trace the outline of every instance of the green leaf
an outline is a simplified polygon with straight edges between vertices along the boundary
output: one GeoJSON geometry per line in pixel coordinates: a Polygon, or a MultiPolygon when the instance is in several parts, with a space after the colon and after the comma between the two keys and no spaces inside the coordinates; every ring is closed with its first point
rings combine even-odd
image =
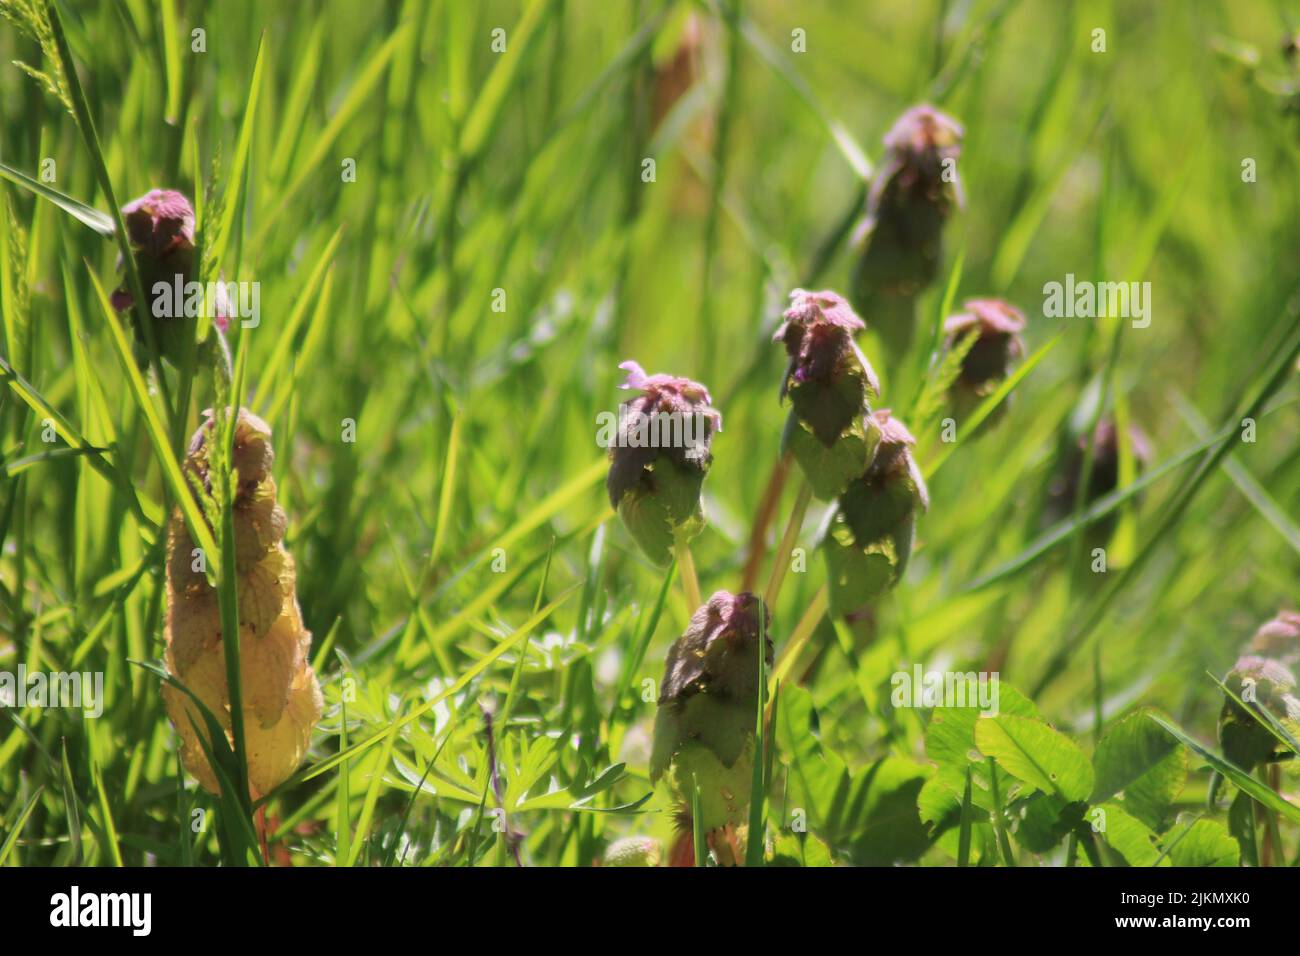
{"type": "MultiPolygon", "coordinates": [[[[1163,767],[1176,770],[1179,764],[1176,751],[1180,750],[1178,742],[1162,731],[1149,719],[1152,711],[1146,707],[1131,712],[1115,723],[1106,731],[1097,746],[1093,759],[1095,782],[1089,803],[1102,804],[1149,774],[1156,773],[1167,794],[1166,805],[1175,797],[1183,784],[1176,772],[1156,772],[1163,767]],[[1176,758],[1171,764],[1166,760],[1172,754],[1176,758]]],[[[1184,753],[1181,763],[1185,773],[1186,757],[1184,753]]],[[[1158,787],[1153,796],[1161,792],[1158,787]]]]}
{"type": "Polygon", "coordinates": [[[113,238],[115,231],[115,225],[111,216],[47,186],[16,169],[0,161],[0,176],[22,187],[54,204],[102,236],[113,238]]]}
{"type": "Polygon", "coordinates": [[[900,757],[885,757],[852,772],[840,758],[819,742],[815,733],[816,716],[809,693],[799,686],[783,686],[776,731],[779,759],[787,763],[787,806],[805,809],[810,829],[857,865],[885,865],[917,859],[931,842],[918,810],[919,795],[933,770],[900,757]]]}
{"type": "Polygon", "coordinates": [[[853,425],[829,446],[822,443],[803,421],[792,410],[787,419],[782,439],[782,450],[791,453],[799,465],[815,496],[822,500],[830,500],[844,492],[850,482],[862,475],[870,461],[874,443],[869,444],[859,415],[853,425]]]}
{"type": "Polygon", "coordinates": [[[1002,767],[1018,779],[1046,793],[1055,794],[1067,802],[1086,800],[1093,786],[1093,768],[1080,748],[1066,736],[1039,720],[1009,715],[980,718],[975,727],[975,740],[979,750],[987,756],[995,758],[1002,767]]]}
{"type": "Polygon", "coordinates": [[[235,216],[243,207],[241,200],[245,186],[245,174],[258,107],[263,70],[265,47],[265,33],[259,39],[252,76],[250,80],[243,116],[222,202],[222,215],[207,253],[213,268],[220,269],[225,257],[225,253],[234,229],[235,216]]]}
{"type": "Polygon", "coordinates": [[[1129,813],[1117,803],[1112,801],[1096,809],[1091,813],[1103,812],[1104,826],[1099,832],[1107,844],[1124,858],[1129,865],[1134,867],[1165,866],[1171,865],[1168,857],[1162,860],[1158,836],[1150,827],[1129,813]]]}
{"type": "Polygon", "coordinates": [[[3,866],[18,840],[26,823],[44,792],[44,785],[37,787],[18,816],[0,848],[0,866],[3,866]]]}
{"type": "Polygon", "coordinates": [[[1229,808],[1228,825],[1230,834],[1236,839],[1241,849],[1243,865],[1255,867],[1259,866],[1258,850],[1256,835],[1255,803],[1249,795],[1239,791],[1234,798],[1229,808]]]}
{"type": "Polygon", "coordinates": [[[1068,802],[1058,796],[1044,792],[1036,791],[1023,798],[1012,801],[1008,809],[1008,814],[1016,823],[1014,833],[1017,843],[1032,853],[1041,854],[1050,852],[1064,840],[1066,836],[1078,826],[1083,818],[1084,805],[1080,802],[1068,802]]]}
{"type": "Polygon", "coordinates": [[[1232,837],[1224,826],[1216,821],[1202,818],[1196,821],[1184,835],[1175,837],[1176,842],[1171,841],[1167,857],[1175,867],[1230,867],[1238,865],[1240,854],[1239,842],[1232,837]]]}

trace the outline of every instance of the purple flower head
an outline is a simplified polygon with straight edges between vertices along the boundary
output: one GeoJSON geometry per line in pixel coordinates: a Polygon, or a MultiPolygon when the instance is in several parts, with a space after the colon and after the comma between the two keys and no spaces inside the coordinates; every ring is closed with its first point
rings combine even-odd
{"type": "Polygon", "coordinates": [[[154,189],[121,208],[131,244],[137,251],[159,260],[178,247],[192,247],[194,238],[195,213],[189,201],[183,194],[174,190],[154,189]]]}
{"type": "Polygon", "coordinates": [[[749,592],[734,594],[720,589],[695,611],[685,632],[669,649],[660,698],[661,707],[701,692],[719,699],[743,700],[757,695],[757,670],[754,664],[755,644],[759,636],[761,614],[766,640],[765,654],[769,665],[774,661],[770,625],[770,614],[760,598],[749,592]]]}
{"type": "Polygon", "coordinates": [[[647,375],[644,370],[637,362],[630,360],[619,364],[619,368],[628,372],[627,378],[620,388],[626,390],[640,390],[644,394],[624,404],[630,409],[647,414],[669,413],[702,415],[711,423],[713,431],[721,432],[722,428],[721,414],[711,407],[711,398],[706,386],[688,379],[664,374],[647,375]]]}
{"type": "Polygon", "coordinates": [[[890,409],[878,409],[869,416],[869,421],[877,431],[879,436],[874,457],[867,474],[869,478],[888,482],[900,477],[914,488],[914,498],[923,511],[928,510],[928,490],[910,450],[916,443],[916,439],[902,421],[893,416],[890,409]]]}
{"type": "Polygon", "coordinates": [[[783,321],[773,336],[773,341],[783,343],[790,358],[790,369],[783,384],[782,397],[786,394],[790,385],[812,381],[829,382],[850,356],[857,358],[866,376],[867,383],[873,391],[879,393],[879,383],[871,366],[854,342],[853,335],[867,327],[845,298],[831,290],[812,292],[797,288],[790,293],[791,305],[783,314],[783,321]]]}
{"type": "Polygon", "coordinates": [[[184,195],[174,190],[154,189],[123,207],[122,211],[135,265],[146,300],[142,308],[135,309],[133,290],[125,284],[114,291],[110,302],[119,311],[133,310],[132,319],[142,362],[144,348],[151,338],[162,356],[179,368],[187,344],[195,334],[195,322],[184,310],[185,285],[193,279],[196,271],[194,238],[195,218],[192,206],[184,195]]]}
{"type": "MultiPolygon", "coordinates": [[[[1114,489],[1118,480],[1119,434],[1114,418],[1106,415],[1098,421],[1093,433],[1093,462],[1094,480],[1098,479],[1098,472],[1116,471],[1114,478],[1101,482],[1109,486],[1100,494],[1105,494],[1114,489]]],[[[1151,455],[1150,446],[1144,433],[1135,426],[1130,426],[1128,433],[1133,458],[1140,469],[1150,462],[1151,455]]],[[[1080,436],[1077,440],[1077,447],[1082,454],[1087,449],[1087,436],[1080,436]]],[[[1094,499],[1090,492],[1090,500],[1094,499]]]]}
{"type": "Polygon", "coordinates": [[[1253,653],[1274,658],[1288,665],[1300,663],[1300,613],[1283,610],[1276,617],[1262,625],[1255,634],[1249,647],[1253,653]]]}
{"type": "Polygon", "coordinates": [[[1291,670],[1281,662],[1270,658],[1251,654],[1240,656],[1228,678],[1248,678],[1263,686],[1272,695],[1280,696],[1288,693],[1296,687],[1296,679],[1291,670]]]}
{"type": "Polygon", "coordinates": [[[629,374],[622,388],[641,392],[620,406],[616,433],[611,431],[602,441],[608,443],[610,469],[605,483],[610,502],[645,553],[653,560],[665,565],[671,558],[675,542],[689,539],[704,527],[701,487],[712,461],[711,444],[714,433],[721,430],[721,414],[711,406],[709,391],[699,382],[664,374],[649,375],[633,360],[619,365],[629,374]]]}
{"type": "Polygon", "coordinates": [[[873,327],[891,361],[901,359],[910,348],[916,325],[915,298],[936,279],[943,254],[943,229],[953,210],[964,205],[956,164],[961,148],[962,128],[954,120],[926,104],[906,110],[884,137],[885,154],[868,193],[864,217],[854,232],[852,245],[861,251],[852,280],[855,304],[871,317],[873,327]]]}
{"type": "MultiPolygon", "coordinates": [[[[909,109],[900,116],[883,139],[888,154],[887,175],[881,175],[875,182],[881,192],[888,180],[897,189],[911,195],[923,195],[939,200],[943,200],[946,182],[943,177],[945,160],[956,160],[960,153],[963,128],[953,119],[926,103],[909,109]]],[[[951,182],[957,186],[955,174],[951,182]]],[[[956,197],[960,205],[959,190],[956,197]]]]}
{"type": "Polygon", "coordinates": [[[1019,310],[1000,299],[971,299],[964,303],[965,311],[949,317],[944,324],[948,349],[952,348],[967,335],[973,332],[977,337],[963,360],[960,379],[962,385],[978,390],[1007,376],[1015,362],[1023,358],[1025,351],[1024,342],[1020,334],[1025,327],[1025,318],[1019,310]]]}

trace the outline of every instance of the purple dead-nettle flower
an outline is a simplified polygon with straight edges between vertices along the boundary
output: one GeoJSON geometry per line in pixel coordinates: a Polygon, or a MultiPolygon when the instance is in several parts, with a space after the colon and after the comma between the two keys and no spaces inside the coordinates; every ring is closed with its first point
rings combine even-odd
{"type": "Polygon", "coordinates": [[[1288,666],[1292,666],[1300,662],[1300,612],[1281,610],[1276,617],[1262,625],[1256,632],[1250,644],[1250,652],[1275,659],[1288,666]]]}
{"type": "Polygon", "coordinates": [[[928,490],[911,450],[916,445],[916,439],[902,421],[893,416],[890,409],[879,409],[870,416],[879,435],[875,454],[865,476],[869,479],[901,482],[906,485],[916,504],[925,512],[929,506],[928,490]]]}
{"type": "Polygon", "coordinates": [[[180,366],[187,337],[194,334],[195,321],[186,315],[185,300],[189,293],[185,286],[193,279],[195,213],[188,199],[176,190],[154,189],[123,207],[123,217],[143,291],[148,300],[146,308],[136,310],[132,292],[125,284],[113,293],[112,304],[120,311],[132,310],[137,343],[143,348],[148,342],[142,323],[149,321],[159,352],[175,365],[180,366]]]}
{"type": "MultiPolygon", "coordinates": [[[[1082,501],[1085,507],[1093,504],[1119,487],[1121,457],[1120,434],[1113,416],[1105,415],[1097,421],[1093,432],[1091,465],[1085,482],[1082,501]]],[[[1075,434],[1064,451],[1048,490],[1048,503],[1044,516],[1048,521],[1058,522],[1073,514],[1087,451],[1088,440],[1085,434],[1075,434]]],[[[1127,428],[1128,448],[1135,473],[1140,473],[1150,464],[1152,453],[1147,437],[1135,424],[1127,428]]],[[[1113,513],[1092,522],[1085,531],[1088,548],[1104,547],[1116,527],[1119,514],[1113,513]]]]}
{"type": "Polygon", "coordinates": [[[712,407],[707,387],[691,380],[665,374],[647,375],[640,365],[630,360],[619,365],[629,374],[622,388],[643,393],[621,405],[617,430],[608,443],[611,465],[606,484],[610,500],[634,538],[650,558],[661,564],[670,561],[675,543],[695,537],[705,524],[700,498],[703,480],[711,464],[712,435],[722,430],[721,414],[712,407]]]}
{"type": "MultiPolygon", "coordinates": [[[[1120,459],[1119,433],[1114,418],[1107,416],[1098,421],[1093,434],[1092,465],[1084,500],[1089,504],[1118,488],[1120,459]]],[[[1150,447],[1144,432],[1135,426],[1130,426],[1128,430],[1129,445],[1136,471],[1141,471],[1149,464],[1151,457],[1150,447]]],[[[1081,465],[1087,449],[1086,436],[1080,436],[1076,442],[1076,465],[1081,465]]]]}
{"type": "Polygon", "coordinates": [[[942,253],[942,228],[954,209],[964,204],[957,167],[964,130],[956,121],[926,104],[908,109],[884,137],[886,157],[869,190],[865,218],[855,233],[854,242],[862,251],[855,278],[855,297],[859,306],[873,315],[873,325],[892,352],[901,355],[910,344],[914,319],[913,299],[935,280],[942,253]]]}
{"type": "MultiPolygon", "coordinates": [[[[1296,697],[1297,683],[1293,670],[1281,661],[1270,657],[1249,653],[1240,657],[1222,683],[1243,703],[1252,709],[1266,711],[1292,734],[1300,733],[1300,698],[1296,697]]],[[[1259,715],[1247,713],[1237,699],[1225,694],[1218,725],[1218,735],[1224,754],[1231,762],[1248,771],[1268,759],[1278,748],[1278,740],[1271,729],[1260,722],[1265,719],[1259,715]]]]}
{"type": "Polygon", "coordinates": [[[962,360],[960,373],[949,390],[950,400],[956,412],[963,416],[995,391],[1025,354],[1025,345],[1021,333],[1025,327],[1025,318],[1019,310],[1000,299],[974,299],[964,302],[964,311],[948,318],[945,323],[946,347],[950,352],[973,335],[975,336],[962,360]]]}
{"type": "Polygon", "coordinates": [[[691,824],[683,828],[686,841],[695,825],[702,829],[720,861],[730,864],[740,861],[726,851],[734,842],[735,830],[746,823],[755,760],[754,715],[767,693],[759,674],[758,655],[770,666],[775,658],[770,613],[759,596],[746,592],[734,594],[720,589],[693,613],[687,629],[668,651],[658,702],[649,775],[652,783],[666,776],[680,819],[691,824]],[[700,818],[690,817],[691,794],[698,791],[700,818]]]}
{"type": "Polygon", "coordinates": [[[836,375],[845,361],[852,356],[863,371],[866,383],[873,393],[880,393],[879,383],[873,369],[854,341],[854,334],[865,329],[866,325],[842,296],[830,290],[811,292],[801,289],[791,291],[791,305],[783,314],[783,320],[772,340],[784,343],[790,359],[790,365],[780,393],[785,398],[791,384],[817,380],[825,381],[836,375]]]}
{"type": "Polygon", "coordinates": [[[873,185],[871,200],[873,209],[879,209],[889,188],[895,188],[945,206],[954,200],[959,206],[964,202],[955,168],[955,160],[959,157],[964,130],[958,122],[928,104],[923,104],[911,108],[902,114],[883,139],[888,155],[887,175],[877,179],[873,185]],[[945,178],[945,163],[953,159],[952,173],[945,178]]]}
{"type": "Polygon", "coordinates": [[[773,341],[784,344],[789,360],[782,382],[781,397],[791,401],[791,411],[783,435],[782,448],[797,460],[816,497],[832,499],[863,471],[872,455],[872,441],[862,416],[870,411],[869,400],[880,393],[880,384],[871,365],[852,336],[866,327],[846,299],[831,290],[812,292],[796,288],[773,341]]]}
{"type": "Polygon", "coordinates": [[[161,258],[180,245],[193,246],[195,215],[189,200],[182,194],[174,190],[155,189],[123,207],[122,212],[132,247],[155,258],[161,258]]]}
{"type": "Polygon", "coordinates": [[[929,497],[925,481],[910,450],[916,441],[904,424],[884,408],[867,416],[866,423],[874,438],[872,459],[866,470],[842,493],[821,546],[827,563],[832,611],[849,615],[893,587],[901,577],[912,553],[917,515],[929,509],[929,497]]]}

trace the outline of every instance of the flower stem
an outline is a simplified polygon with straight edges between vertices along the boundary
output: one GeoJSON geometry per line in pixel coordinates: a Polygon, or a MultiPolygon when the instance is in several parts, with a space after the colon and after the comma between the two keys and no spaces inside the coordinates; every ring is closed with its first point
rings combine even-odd
{"type": "Polygon", "coordinates": [[[774,611],[789,563],[790,556],[802,525],[812,494],[812,488],[805,479],[801,482],[795,504],[787,523],[779,546],[774,556],[775,560],[764,596],[765,603],[770,611],[774,611]]]}
{"type": "Polygon", "coordinates": [[[683,592],[688,608],[688,616],[701,606],[701,597],[699,584],[693,559],[688,542],[684,540],[678,540],[675,545],[675,551],[683,592]]]}
{"type": "Polygon", "coordinates": [[[788,453],[779,457],[775,463],[765,489],[752,525],[748,545],[746,562],[742,577],[741,591],[752,591],[757,581],[759,570],[763,560],[767,530],[775,515],[790,467],[791,457],[788,453]]]}
{"type": "Polygon", "coordinates": [[[829,593],[828,586],[824,584],[816,593],[799,621],[782,651],[771,674],[770,685],[774,687],[777,683],[785,680],[798,660],[820,621],[827,611],[829,603],[829,593]]]}

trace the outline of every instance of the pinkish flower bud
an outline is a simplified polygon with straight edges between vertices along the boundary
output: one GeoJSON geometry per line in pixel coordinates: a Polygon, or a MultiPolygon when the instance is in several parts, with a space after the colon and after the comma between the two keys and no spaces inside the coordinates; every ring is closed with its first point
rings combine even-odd
{"type": "Polygon", "coordinates": [[[609,845],[600,864],[605,867],[660,867],[663,857],[663,847],[659,840],[648,837],[631,836],[617,840],[609,845]]]}
{"type": "Polygon", "coordinates": [[[963,203],[956,167],[964,131],[957,122],[927,104],[908,109],[885,136],[886,156],[868,195],[866,215],[853,240],[862,250],[855,277],[855,297],[859,306],[873,316],[873,324],[893,353],[902,355],[911,342],[914,298],[935,280],[942,253],[942,227],[954,209],[963,203]]]}
{"type": "Polygon", "coordinates": [[[610,469],[606,483],[610,501],[644,552],[657,563],[666,564],[671,558],[675,541],[693,538],[704,526],[704,517],[700,498],[703,480],[711,464],[711,439],[722,427],[721,414],[711,407],[709,394],[705,386],[687,379],[662,374],[648,375],[636,362],[628,361],[619,366],[629,372],[623,388],[639,390],[644,393],[621,405],[617,433],[609,442],[610,469]]]}
{"type": "Polygon", "coordinates": [[[783,435],[782,450],[791,453],[799,463],[815,495],[825,500],[836,496],[867,467],[872,451],[869,434],[863,423],[863,412],[870,412],[869,399],[879,393],[879,383],[871,365],[855,343],[852,335],[866,326],[843,297],[832,291],[810,292],[796,288],[773,341],[783,342],[790,360],[782,383],[781,396],[790,398],[792,408],[783,435]]]}
{"type": "MultiPolygon", "coordinates": [[[[1083,500],[1086,507],[1117,489],[1119,477],[1119,435],[1113,417],[1103,416],[1096,424],[1093,434],[1092,462],[1083,500]]],[[[1075,441],[1051,490],[1054,512],[1069,514],[1073,509],[1080,475],[1087,449],[1087,438],[1081,434],[1075,441]]],[[[1150,447],[1145,435],[1137,426],[1130,426],[1128,432],[1131,451],[1136,469],[1139,473],[1149,464],[1151,456],[1150,447]]]]}
{"type": "Polygon", "coordinates": [[[893,587],[904,572],[913,547],[916,516],[929,508],[928,489],[909,449],[916,441],[902,422],[894,418],[886,408],[869,415],[865,423],[876,435],[871,465],[839,497],[838,506],[821,546],[827,562],[832,612],[847,615],[893,587]]]}
{"type": "Polygon", "coordinates": [[[1250,644],[1250,651],[1255,654],[1274,659],[1287,666],[1292,666],[1300,661],[1300,612],[1281,610],[1276,617],[1262,625],[1256,632],[1250,644]]]}
{"type": "MultiPolygon", "coordinates": [[[[971,335],[975,337],[962,361],[960,374],[949,390],[950,401],[958,417],[965,417],[990,395],[1011,372],[1015,364],[1025,356],[1025,346],[1021,334],[1025,326],[1024,316],[1019,310],[1000,299],[975,299],[964,302],[965,311],[952,316],[945,323],[946,349],[953,351],[971,335]]],[[[1006,407],[1004,402],[996,411],[1000,412],[1006,407]]]]}
{"type": "MultiPolygon", "coordinates": [[[[146,347],[148,339],[141,322],[149,322],[160,353],[176,366],[182,361],[187,336],[194,336],[196,322],[185,314],[185,284],[193,280],[195,215],[189,199],[175,190],[154,189],[123,207],[122,212],[147,306],[132,312],[137,342],[146,347]],[[166,286],[167,292],[156,291],[159,282],[166,286]]],[[[134,306],[132,291],[125,285],[113,293],[111,304],[121,312],[134,306]]]]}
{"type": "MultiPolygon", "coordinates": [[[[1296,696],[1296,679],[1292,670],[1280,661],[1248,653],[1239,658],[1223,682],[1248,707],[1265,710],[1295,733],[1300,731],[1300,700],[1296,696]]],[[[1249,713],[1232,697],[1226,695],[1219,717],[1218,734],[1225,757],[1237,766],[1248,771],[1267,759],[1278,749],[1278,741],[1268,727],[1262,725],[1259,718],[1249,713]]]]}

